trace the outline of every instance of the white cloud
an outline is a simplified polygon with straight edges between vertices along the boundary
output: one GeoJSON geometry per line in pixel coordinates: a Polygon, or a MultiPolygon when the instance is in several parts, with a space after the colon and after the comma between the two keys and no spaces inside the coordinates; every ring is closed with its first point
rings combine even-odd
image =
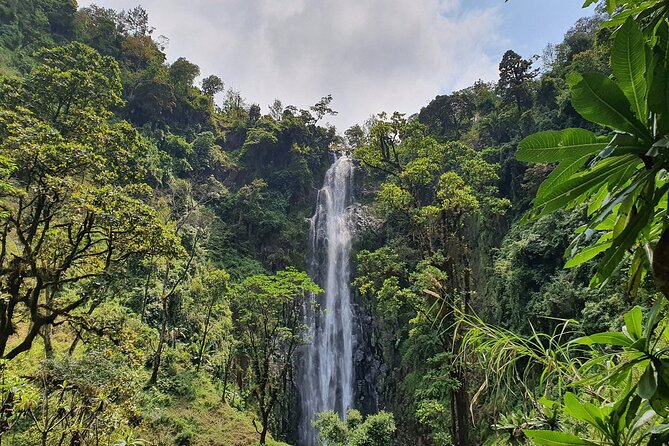
{"type": "MultiPolygon", "coordinates": [[[[331,120],[342,130],[380,111],[414,113],[437,94],[470,85],[479,78],[490,80],[497,78],[497,61],[487,55],[505,44],[500,32],[500,16],[498,8],[476,9],[463,8],[458,0],[191,0],[143,0],[143,6],[149,13],[151,24],[171,40],[167,51],[170,59],[184,56],[201,67],[203,74],[217,74],[231,87],[240,91],[249,102],[258,103],[265,109],[276,98],[299,107],[307,107],[326,94],[334,95],[333,107],[341,113],[331,120]]],[[[134,7],[138,0],[97,0],[96,4],[117,9],[134,7]]],[[[82,1],[81,7],[92,2],[82,1]]]]}

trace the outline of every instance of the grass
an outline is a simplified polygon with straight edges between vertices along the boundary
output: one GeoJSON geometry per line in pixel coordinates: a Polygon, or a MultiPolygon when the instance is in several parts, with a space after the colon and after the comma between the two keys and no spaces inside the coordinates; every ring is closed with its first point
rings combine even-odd
{"type": "MultiPolygon", "coordinates": [[[[253,426],[252,417],[226,405],[220,404],[215,408],[204,409],[195,405],[173,408],[167,411],[174,417],[191,421],[194,428],[189,444],[193,446],[251,446],[258,443],[258,435],[253,426]]],[[[288,446],[283,443],[275,442],[270,439],[269,444],[275,446],[288,446]]]]}
{"type": "MultiPolygon", "coordinates": [[[[257,444],[259,436],[253,425],[253,416],[235,409],[219,401],[213,402],[208,398],[198,398],[193,401],[179,399],[172,402],[169,407],[162,408],[161,413],[143,428],[140,437],[155,445],[172,444],[194,446],[253,446],[257,444]]],[[[276,442],[270,438],[268,444],[274,446],[289,446],[284,443],[276,442]]],[[[213,398],[218,399],[216,395],[212,394],[213,398]]]]}

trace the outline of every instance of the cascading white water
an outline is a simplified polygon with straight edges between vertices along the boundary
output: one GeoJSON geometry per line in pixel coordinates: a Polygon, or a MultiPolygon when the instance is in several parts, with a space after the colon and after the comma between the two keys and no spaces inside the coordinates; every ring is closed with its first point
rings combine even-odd
{"type": "Polygon", "coordinates": [[[314,296],[315,305],[305,307],[305,323],[309,326],[310,342],[304,346],[298,383],[301,402],[301,418],[299,430],[300,446],[316,446],[316,432],[312,424],[317,413],[329,410],[335,411],[343,417],[353,403],[353,312],[351,304],[350,271],[350,260],[352,236],[349,208],[353,203],[353,178],[354,164],[350,156],[338,156],[326,174],[324,184],[318,195],[316,212],[311,219],[310,240],[310,275],[325,291],[321,296],[314,296]]]}

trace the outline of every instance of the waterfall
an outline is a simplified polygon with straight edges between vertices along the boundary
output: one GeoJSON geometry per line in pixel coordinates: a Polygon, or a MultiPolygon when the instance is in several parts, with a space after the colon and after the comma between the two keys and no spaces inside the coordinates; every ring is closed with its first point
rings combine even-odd
{"type": "Polygon", "coordinates": [[[353,316],[350,281],[350,262],[352,233],[349,209],[353,202],[353,179],[354,163],[350,156],[338,156],[326,174],[323,187],[318,193],[316,212],[311,219],[310,236],[310,276],[325,290],[321,296],[313,296],[312,304],[305,307],[305,322],[309,328],[309,343],[303,347],[298,382],[301,407],[301,419],[299,429],[300,446],[316,446],[316,432],[312,425],[315,415],[321,411],[334,410],[343,417],[353,403],[353,316]]]}

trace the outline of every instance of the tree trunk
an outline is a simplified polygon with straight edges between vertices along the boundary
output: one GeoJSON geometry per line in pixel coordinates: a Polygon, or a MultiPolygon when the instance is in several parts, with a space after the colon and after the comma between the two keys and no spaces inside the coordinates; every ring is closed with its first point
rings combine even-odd
{"type": "Polygon", "coordinates": [[[68,356],[72,356],[76,350],[78,344],[81,339],[81,332],[77,330],[75,334],[75,338],[72,342],[68,350],[68,356]]]}
{"type": "MultiPolygon", "coordinates": [[[[461,355],[462,343],[462,335],[459,331],[455,340],[454,350],[454,354],[461,359],[455,364],[456,370],[456,378],[460,385],[455,395],[455,405],[458,427],[457,444],[461,446],[469,446],[469,433],[470,421],[468,412],[469,410],[469,398],[465,362],[461,355]]],[[[469,312],[469,308],[471,296],[471,273],[468,259],[464,256],[463,263],[465,266],[463,271],[464,301],[462,307],[462,311],[466,316],[469,312]]]]}
{"type": "Polygon", "coordinates": [[[469,446],[469,427],[468,404],[468,397],[465,373],[461,365],[458,365],[458,370],[455,375],[460,383],[460,386],[455,394],[455,406],[456,414],[454,414],[457,420],[458,427],[457,434],[457,445],[462,446],[469,446]]]}
{"type": "Polygon", "coordinates": [[[232,348],[230,348],[226,361],[223,379],[223,384],[222,399],[223,403],[227,403],[226,396],[229,374],[233,358],[232,352],[232,348]]]}
{"type": "MultiPolygon", "coordinates": [[[[54,351],[52,341],[52,328],[53,328],[51,324],[45,324],[42,328],[41,335],[43,339],[44,343],[45,353],[46,359],[52,359],[54,355],[54,351]]],[[[49,316],[51,312],[48,308],[52,308],[52,294],[50,290],[46,288],[45,293],[45,298],[47,310],[46,311],[46,315],[49,316]]]]}
{"type": "Polygon", "coordinates": [[[268,412],[262,414],[262,430],[261,430],[259,443],[262,445],[266,444],[266,440],[268,431],[268,425],[269,413],[268,412]]]}
{"type": "Polygon", "coordinates": [[[210,324],[211,316],[213,309],[215,298],[213,296],[208,307],[204,330],[203,332],[203,336],[199,350],[198,359],[198,363],[196,369],[198,373],[200,370],[203,358],[203,353],[205,346],[210,324]]]}
{"type": "Polygon", "coordinates": [[[47,324],[43,326],[41,334],[44,342],[45,355],[46,359],[52,359],[54,356],[54,351],[52,341],[52,324],[47,324]]]}
{"type": "Polygon", "coordinates": [[[148,304],[149,296],[149,291],[151,283],[151,278],[153,270],[153,265],[152,263],[145,282],[144,290],[142,298],[142,302],[140,316],[141,321],[145,323],[145,318],[146,308],[148,304]]]}
{"type": "Polygon", "coordinates": [[[167,334],[167,299],[164,297],[162,305],[162,320],[160,333],[159,337],[159,341],[154,358],[152,372],[151,377],[149,381],[149,385],[155,385],[157,381],[163,351],[166,340],[167,334]]]}

